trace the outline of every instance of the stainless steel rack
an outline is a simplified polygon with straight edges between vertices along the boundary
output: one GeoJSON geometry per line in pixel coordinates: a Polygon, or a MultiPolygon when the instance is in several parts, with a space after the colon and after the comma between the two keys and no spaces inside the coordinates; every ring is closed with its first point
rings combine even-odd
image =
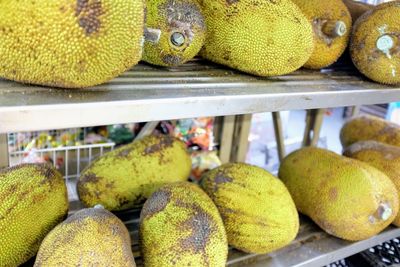
{"type": "MultiPolygon", "coordinates": [[[[196,60],[178,68],[166,69],[140,64],[107,84],[83,90],[67,90],[24,85],[0,79],[0,165],[2,161],[1,144],[5,133],[23,131],[53,129],[136,122],[140,122],[205,116],[222,116],[284,110],[322,108],[368,104],[386,103],[400,100],[400,88],[384,86],[371,82],[364,78],[352,67],[343,66],[319,71],[301,70],[289,75],[271,78],[254,77],[202,61],[196,60]]],[[[228,266],[321,266],[356,253],[382,242],[400,236],[400,229],[390,227],[380,234],[368,240],[352,243],[337,239],[325,233],[311,222],[304,218],[298,238],[288,247],[268,255],[253,255],[230,250],[228,266]]],[[[137,236],[138,210],[118,215],[126,222],[135,242],[137,236]]],[[[133,247],[136,256],[138,251],[136,242],[133,247]]],[[[80,204],[71,203],[75,210],[80,204]]]]}
{"type": "MultiPolygon", "coordinates": [[[[288,266],[303,267],[314,267],[322,266],[367,249],[375,245],[391,239],[400,236],[400,228],[390,227],[380,234],[367,240],[356,242],[349,242],[331,236],[323,231],[311,221],[305,217],[301,217],[301,224],[299,233],[296,239],[289,245],[282,249],[269,254],[261,255],[253,254],[249,254],[230,248],[228,258],[227,267],[284,267],[288,266]]],[[[130,233],[132,241],[132,249],[138,267],[143,267],[138,244],[138,230],[140,209],[135,209],[124,212],[120,212],[116,214],[126,225],[130,233]]],[[[84,207],[80,202],[76,201],[71,204],[71,214],[84,207]]]]}
{"type": "Polygon", "coordinates": [[[387,87],[369,81],[361,77],[354,68],[344,67],[319,71],[301,70],[289,75],[271,78],[261,78],[240,73],[198,60],[178,68],[164,69],[142,64],[123,74],[109,83],[92,88],[81,90],[66,90],[24,85],[8,81],[0,80],[0,133],[19,131],[54,129],[136,122],[152,121],[203,116],[221,116],[285,110],[321,108],[367,104],[389,103],[400,99],[400,88],[387,87]]]}

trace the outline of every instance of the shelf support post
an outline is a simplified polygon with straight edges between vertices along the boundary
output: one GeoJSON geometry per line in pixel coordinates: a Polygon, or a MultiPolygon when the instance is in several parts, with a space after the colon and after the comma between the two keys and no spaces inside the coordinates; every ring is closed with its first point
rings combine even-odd
{"type": "Polygon", "coordinates": [[[231,162],[245,162],[248,150],[249,143],[248,139],[251,127],[252,116],[250,113],[245,115],[240,115],[236,116],[234,133],[233,137],[234,137],[232,145],[232,150],[230,160],[231,158],[231,162]]]}
{"type": "Polygon", "coordinates": [[[279,112],[272,112],[273,121],[275,136],[276,141],[277,145],[277,149],[278,153],[279,161],[282,161],[286,154],[285,150],[284,137],[283,129],[282,124],[281,117],[279,112]]]}
{"type": "Polygon", "coordinates": [[[8,139],[7,134],[0,134],[0,168],[7,167],[9,166],[9,158],[8,143],[8,139]]]}
{"type": "Polygon", "coordinates": [[[317,146],[319,140],[324,117],[325,109],[316,109],[312,110],[308,110],[307,112],[306,119],[306,125],[303,138],[302,147],[311,146],[317,146]]]}
{"type": "Polygon", "coordinates": [[[222,163],[228,163],[230,160],[232,148],[233,135],[234,131],[235,123],[235,116],[226,116],[222,118],[222,133],[220,137],[220,143],[219,156],[222,163]]]}

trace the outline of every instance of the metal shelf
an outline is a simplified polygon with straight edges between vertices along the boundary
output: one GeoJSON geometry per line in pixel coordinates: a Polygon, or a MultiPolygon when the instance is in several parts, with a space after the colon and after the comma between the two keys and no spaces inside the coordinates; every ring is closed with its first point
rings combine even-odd
{"type": "MultiPolygon", "coordinates": [[[[366,240],[355,242],[349,242],[331,236],[324,232],[310,220],[302,216],[301,219],[301,225],[299,233],[296,239],[289,245],[282,249],[269,254],[261,255],[253,254],[249,254],[230,248],[227,267],[284,267],[288,266],[303,267],[319,267],[342,259],[367,249],[381,243],[400,236],[400,228],[396,228],[391,226],[378,235],[366,240]]],[[[132,248],[138,267],[143,266],[140,255],[138,244],[138,231],[140,210],[137,209],[124,212],[115,213],[126,225],[131,235],[133,247],[132,248]]],[[[72,214],[83,207],[78,200],[71,203],[72,214]]]]}
{"type": "Polygon", "coordinates": [[[318,71],[301,70],[289,75],[271,78],[261,78],[237,72],[200,60],[196,60],[178,68],[164,69],[141,64],[107,84],[83,90],[67,90],[24,85],[0,79],[0,133],[35,130],[54,129],[123,123],[151,121],[204,116],[215,116],[244,114],[273,111],[333,107],[366,104],[386,103],[400,100],[400,88],[393,88],[381,85],[365,80],[357,71],[350,67],[340,67],[318,71]]]}

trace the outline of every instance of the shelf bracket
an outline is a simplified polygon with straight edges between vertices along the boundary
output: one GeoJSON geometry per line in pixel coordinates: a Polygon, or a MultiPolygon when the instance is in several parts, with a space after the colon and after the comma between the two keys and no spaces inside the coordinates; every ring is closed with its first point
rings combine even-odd
{"type": "Polygon", "coordinates": [[[146,136],[151,135],[156,128],[160,122],[161,121],[154,121],[150,122],[147,122],[137,135],[135,138],[135,142],[137,140],[139,140],[146,136]]]}

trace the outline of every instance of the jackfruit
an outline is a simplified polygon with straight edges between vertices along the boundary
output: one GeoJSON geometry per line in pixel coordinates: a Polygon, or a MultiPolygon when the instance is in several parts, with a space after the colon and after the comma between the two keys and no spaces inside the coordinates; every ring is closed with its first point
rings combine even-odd
{"type": "Polygon", "coordinates": [[[114,215],[110,212],[100,207],[82,209],[54,228],[46,237],[41,245],[34,265],[35,267],[60,266],[104,266],[127,267],[136,267],[131,248],[131,242],[129,232],[123,223],[114,215]]]}
{"type": "Polygon", "coordinates": [[[200,0],[208,31],[205,43],[200,53],[202,57],[214,62],[255,75],[268,76],[283,75],[294,71],[301,67],[309,58],[313,50],[314,45],[312,27],[299,8],[289,0],[272,1],[258,0],[200,0]]]}
{"type": "Polygon", "coordinates": [[[204,18],[201,12],[201,8],[196,0],[146,0],[146,21],[145,38],[143,60],[154,65],[165,66],[175,66],[180,65],[188,61],[197,55],[204,43],[206,32],[206,27],[204,18]]]}
{"type": "Polygon", "coordinates": [[[373,5],[367,3],[351,0],[343,0],[343,2],[347,7],[349,11],[351,14],[353,22],[355,22],[360,16],[374,7],[373,5]]]}
{"type": "Polygon", "coordinates": [[[19,266],[35,255],[39,248],[41,242],[49,231],[66,217],[68,209],[67,189],[63,178],[54,168],[49,165],[41,164],[24,164],[9,168],[0,170],[0,266],[19,266]]]}
{"type": "Polygon", "coordinates": [[[285,246],[289,244],[296,236],[299,229],[299,217],[294,203],[287,189],[281,181],[266,171],[261,168],[241,163],[229,163],[214,169],[204,174],[202,180],[202,186],[217,206],[223,219],[228,238],[229,245],[246,252],[251,253],[267,253],[285,246]]]}
{"type": "Polygon", "coordinates": [[[212,201],[202,189],[196,185],[188,182],[181,182],[163,186],[153,194],[145,203],[141,212],[140,217],[139,240],[145,267],[190,266],[203,266],[222,267],[226,265],[228,251],[228,247],[226,234],[222,220],[215,205],[212,201]]]}
{"type": "Polygon", "coordinates": [[[140,61],[142,52],[144,17],[144,5],[143,0],[67,0],[59,1],[37,0],[33,1],[27,0],[5,0],[0,2],[0,77],[20,82],[57,87],[72,88],[79,88],[91,86],[103,83],[117,76],[140,61]]]}
{"type": "Polygon", "coordinates": [[[364,115],[352,119],[345,123],[341,130],[340,135],[340,139],[344,148],[356,142],[360,141],[373,140],[384,143],[396,146],[400,146],[400,126],[382,119],[374,116],[364,115]]]}
{"type": "Polygon", "coordinates": [[[107,153],[95,161],[82,172],[77,185],[78,192],[80,200],[88,207],[92,207],[99,203],[109,210],[121,210],[128,209],[143,203],[151,194],[161,186],[167,183],[187,180],[190,174],[191,168],[191,158],[187,152],[185,143],[175,138],[168,136],[161,135],[159,136],[148,136],[140,140],[124,146],[107,153]]]}
{"type": "Polygon", "coordinates": [[[364,13],[355,23],[350,46],[350,51],[353,62],[360,72],[375,82],[392,85],[400,83],[400,19],[400,1],[394,1],[392,2],[384,3],[377,6],[371,10],[364,13]]]}
{"type": "Polygon", "coordinates": [[[328,66],[336,62],[346,49],[349,41],[352,23],[351,15],[347,8],[341,0],[327,0],[323,1],[319,0],[291,0],[296,4],[297,4],[309,20],[313,27],[315,44],[314,50],[310,58],[303,66],[310,69],[320,69],[328,66]]]}
{"type": "MultiPolygon", "coordinates": [[[[344,151],[344,155],[365,162],[374,167],[380,170],[388,176],[392,181],[396,187],[397,191],[400,192],[400,148],[393,146],[381,143],[374,141],[361,141],[351,145],[344,151]]],[[[399,212],[393,223],[393,224],[400,227],[400,214],[399,212]]]]}
{"type": "Polygon", "coordinates": [[[327,150],[311,147],[307,147],[294,152],[284,159],[279,170],[279,176],[286,185],[293,198],[298,210],[309,217],[326,232],[340,238],[352,241],[367,239],[377,234],[389,225],[396,217],[399,207],[399,200],[397,191],[394,184],[385,174],[373,167],[360,161],[344,157],[327,150]]]}

